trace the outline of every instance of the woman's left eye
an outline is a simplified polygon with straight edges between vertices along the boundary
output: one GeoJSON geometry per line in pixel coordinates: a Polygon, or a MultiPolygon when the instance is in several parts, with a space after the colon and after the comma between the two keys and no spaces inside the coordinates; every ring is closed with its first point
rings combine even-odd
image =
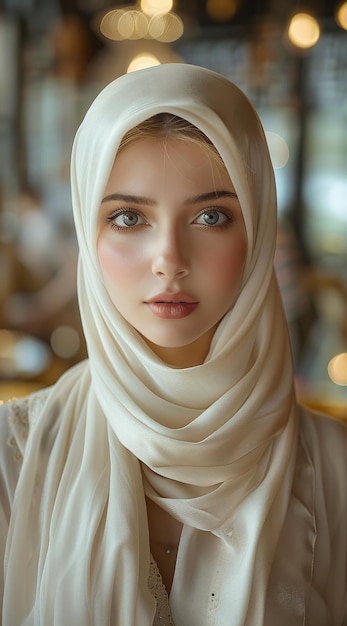
{"type": "Polygon", "coordinates": [[[232,220],[225,212],[215,209],[210,209],[202,212],[194,221],[194,223],[207,226],[221,226],[232,220]]]}

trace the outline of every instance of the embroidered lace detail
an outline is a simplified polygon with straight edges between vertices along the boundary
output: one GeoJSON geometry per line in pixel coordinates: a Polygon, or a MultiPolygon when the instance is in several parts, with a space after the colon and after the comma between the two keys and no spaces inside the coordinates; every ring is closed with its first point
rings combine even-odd
{"type": "Polygon", "coordinates": [[[30,427],[37,421],[38,417],[42,410],[48,396],[50,392],[50,388],[46,388],[38,392],[32,394],[29,398],[29,404],[28,409],[29,419],[30,427]]]}
{"type": "Polygon", "coordinates": [[[167,591],[163,583],[161,575],[155,560],[151,556],[150,567],[150,572],[149,576],[148,587],[155,599],[157,606],[155,618],[152,626],[174,626],[171,615],[167,591]]]}
{"type": "Polygon", "coordinates": [[[16,463],[21,466],[23,460],[23,456],[29,431],[29,425],[35,421],[42,408],[47,396],[47,390],[44,390],[22,399],[13,399],[9,404],[8,422],[10,431],[10,435],[7,442],[12,449],[13,457],[16,463]]]}
{"type": "Polygon", "coordinates": [[[10,429],[10,435],[8,441],[8,445],[12,448],[13,458],[19,464],[21,464],[23,459],[23,454],[26,442],[28,436],[29,426],[28,412],[29,402],[28,398],[21,400],[11,400],[9,407],[9,412],[8,421],[10,429]]]}

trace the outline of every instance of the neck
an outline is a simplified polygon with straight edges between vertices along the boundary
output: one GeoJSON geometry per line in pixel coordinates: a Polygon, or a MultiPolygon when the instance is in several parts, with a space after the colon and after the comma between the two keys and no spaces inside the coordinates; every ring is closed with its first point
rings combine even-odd
{"type": "Polygon", "coordinates": [[[187,345],[176,347],[167,347],[158,345],[153,343],[144,337],[143,338],[156,355],[169,366],[180,369],[189,368],[201,365],[205,360],[209,351],[212,338],[216,330],[216,326],[213,326],[205,335],[194,342],[187,345]]]}

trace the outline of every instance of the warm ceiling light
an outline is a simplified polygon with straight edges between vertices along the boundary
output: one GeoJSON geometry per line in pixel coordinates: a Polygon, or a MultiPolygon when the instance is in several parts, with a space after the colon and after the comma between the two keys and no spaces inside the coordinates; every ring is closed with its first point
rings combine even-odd
{"type": "Polygon", "coordinates": [[[148,33],[149,37],[157,40],[163,35],[165,27],[165,23],[163,17],[158,15],[151,18],[148,28],[148,33]]]}
{"type": "Polygon", "coordinates": [[[183,23],[180,17],[172,12],[168,14],[155,16],[151,18],[148,28],[148,33],[150,37],[164,43],[170,43],[179,39],[183,35],[184,29],[183,23]]]}
{"type": "Polygon", "coordinates": [[[120,19],[124,14],[124,10],[119,9],[117,10],[112,10],[106,13],[103,17],[100,24],[100,31],[106,38],[114,40],[118,39],[122,39],[122,37],[119,33],[118,27],[118,23],[120,19]]]}
{"type": "Polygon", "coordinates": [[[127,40],[154,39],[164,43],[170,43],[177,40],[183,35],[184,27],[182,19],[173,12],[158,14],[151,16],[137,9],[123,8],[109,11],[102,17],[99,28],[102,35],[107,38],[116,41],[127,40]]]}
{"type": "Polygon", "coordinates": [[[232,18],[236,12],[237,8],[237,0],[207,0],[206,9],[208,14],[213,20],[221,22],[226,21],[232,18]]]}
{"type": "Polygon", "coordinates": [[[141,10],[145,13],[150,16],[163,15],[170,12],[173,7],[173,0],[141,0],[140,4],[141,10]]]}
{"type": "Polygon", "coordinates": [[[344,29],[347,30],[347,2],[343,2],[338,8],[336,12],[336,21],[339,26],[344,29]]]}
{"type": "Polygon", "coordinates": [[[320,36],[320,28],[317,20],[312,15],[305,13],[296,13],[291,20],[288,29],[288,39],[297,47],[306,49],[311,47],[316,44],[320,36]]]}
{"type": "Polygon", "coordinates": [[[135,10],[128,10],[123,12],[122,16],[118,19],[118,30],[123,39],[138,39],[142,38],[146,36],[148,31],[148,22],[144,14],[139,11],[135,10]]]}
{"type": "Polygon", "coordinates": [[[154,55],[150,53],[140,53],[133,58],[129,65],[127,69],[127,73],[150,67],[157,65],[161,65],[159,59],[154,55]]]}

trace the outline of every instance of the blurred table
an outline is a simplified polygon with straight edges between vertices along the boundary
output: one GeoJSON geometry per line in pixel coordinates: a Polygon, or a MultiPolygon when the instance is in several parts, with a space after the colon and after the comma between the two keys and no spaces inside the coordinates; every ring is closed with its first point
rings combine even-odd
{"type": "Polygon", "coordinates": [[[9,400],[16,398],[24,397],[43,387],[42,383],[37,383],[25,381],[0,381],[0,404],[9,400]]]}
{"type": "Polygon", "coordinates": [[[299,401],[305,406],[312,410],[322,413],[327,414],[335,418],[347,420],[347,404],[343,402],[333,401],[334,400],[325,401],[317,396],[311,395],[313,396],[299,396],[299,401]]]}

